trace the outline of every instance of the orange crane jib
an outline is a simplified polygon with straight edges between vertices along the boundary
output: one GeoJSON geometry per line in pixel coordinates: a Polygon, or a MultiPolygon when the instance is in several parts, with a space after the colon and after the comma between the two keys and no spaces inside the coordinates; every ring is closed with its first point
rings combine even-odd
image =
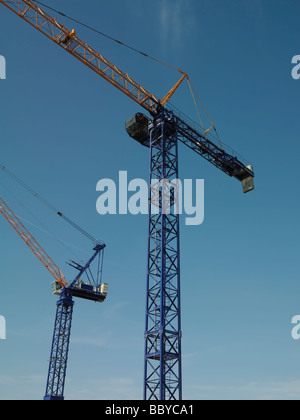
{"type": "Polygon", "coordinates": [[[158,104],[165,105],[178,88],[184,79],[188,77],[187,74],[179,70],[182,76],[176,84],[167,94],[163,99],[159,99],[145,89],[126,74],[83,41],[77,36],[75,30],[70,30],[65,27],[30,0],[0,0],[0,2],[22,18],[76,58],[86,65],[145,109],[151,114],[154,114],[158,104]]]}
{"type": "Polygon", "coordinates": [[[25,227],[18,218],[4,201],[0,196],[0,212],[27,245],[43,264],[59,284],[63,288],[69,286],[64,276],[61,271],[53,261],[43,249],[35,239],[25,227]]]}

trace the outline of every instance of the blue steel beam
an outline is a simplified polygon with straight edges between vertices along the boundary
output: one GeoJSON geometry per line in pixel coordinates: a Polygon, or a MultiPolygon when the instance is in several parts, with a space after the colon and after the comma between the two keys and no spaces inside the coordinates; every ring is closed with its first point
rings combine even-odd
{"type": "MultiPolygon", "coordinates": [[[[149,214],[148,263],[145,338],[144,393],[144,400],[182,400],[181,345],[180,281],[179,219],[178,215],[174,213],[174,193],[168,203],[164,202],[164,194],[162,190],[158,200],[153,203],[153,190],[150,186],[149,214]],[[157,211],[153,211],[153,206],[157,206],[157,211]]],[[[178,147],[177,134],[166,118],[165,113],[161,112],[153,121],[150,131],[150,184],[154,178],[156,181],[178,179],[178,147]]]]}
{"type": "Polygon", "coordinates": [[[49,368],[45,395],[44,400],[64,400],[64,390],[68,357],[71,329],[73,309],[74,304],[71,290],[64,288],[58,301],[57,306],[55,323],[50,358],[49,368]]]}
{"type": "Polygon", "coordinates": [[[254,173],[252,169],[244,163],[243,163],[241,159],[234,155],[233,151],[229,153],[223,147],[217,145],[204,134],[200,132],[199,127],[195,126],[194,127],[172,111],[167,111],[168,118],[171,120],[176,127],[178,133],[178,137],[180,141],[222,171],[228,175],[235,178],[240,181],[247,177],[254,177],[254,173]]]}
{"type": "Polygon", "coordinates": [[[180,299],[180,261],[179,216],[175,213],[176,196],[171,194],[168,206],[164,203],[163,196],[164,191],[163,180],[171,181],[178,179],[178,142],[180,141],[226,174],[242,182],[244,192],[250,192],[254,187],[254,173],[251,166],[244,163],[241,159],[214,143],[210,137],[193,124],[187,123],[176,111],[159,106],[156,114],[151,119],[140,113],[128,120],[125,125],[128,134],[142,145],[150,149],[150,182],[149,205],[148,260],[147,270],[144,375],[144,400],[182,400],[181,316],[180,299]],[[153,191],[153,178],[162,183],[161,192],[153,191]],[[156,204],[157,212],[152,210],[156,204]]]}

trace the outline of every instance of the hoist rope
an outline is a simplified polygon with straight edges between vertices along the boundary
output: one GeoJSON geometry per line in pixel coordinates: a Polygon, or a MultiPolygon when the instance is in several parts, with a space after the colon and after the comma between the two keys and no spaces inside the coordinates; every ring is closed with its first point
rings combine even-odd
{"type": "Polygon", "coordinates": [[[36,192],[29,186],[14,174],[10,171],[3,165],[0,162],[0,169],[8,175],[15,181],[25,189],[36,198],[39,200],[52,211],[54,212],[69,224],[90,240],[95,243],[100,243],[100,241],[96,239],[88,233],[77,224],[66,216],[49,202],[36,192]]]}
{"type": "Polygon", "coordinates": [[[27,220],[23,217],[17,214],[16,213],[17,218],[27,224],[32,226],[45,234],[49,235],[51,237],[61,244],[67,251],[71,253],[78,259],[79,259],[78,255],[70,247],[71,244],[69,244],[64,241],[63,241],[52,232],[49,229],[32,211],[28,209],[20,199],[2,182],[0,180],[0,184],[7,192],[9,194],[13,197],[15,201],[17,201],[21,207],[25,209],[25,210],[32,218],[36,220],[36,222],[40,225],[37,225],[27,220]]]}

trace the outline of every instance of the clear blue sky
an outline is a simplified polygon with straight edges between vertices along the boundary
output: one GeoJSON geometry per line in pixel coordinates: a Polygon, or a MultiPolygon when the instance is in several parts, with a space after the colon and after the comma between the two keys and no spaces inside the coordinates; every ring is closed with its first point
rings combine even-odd
{"type": "MultiPolygon", "coordinates": [[[[65,0],[52,0],[52,6],[102,31],[187,72],[212,117],[222,139],[253,163],[256,174],[256,191],[244,196],[240,185],[182,146],[180,150],[180,178],[205,179],[205,223],[197,227],[181,226],[183,360],[183,393],[185,399],[298,399],[300,395],[300,343],[291,339],[291,318],[300,313],[299,251],[299,104],[300,82],[292,79],[292,57],[300,54],[299,2],[295,0],[132,0],[108,2],[65,0]]],[[[129,178],[148,178],[148,153],[126,135],[123,123],[141,108],[1,5],[0,10],[0,52],[7,60],[7,80],[0,80],[1,141],[0,146],[0,162],[93,235],[107,242],[103,280],[110,284],[108,301],[100,305],[76,300],[65,399],[142,399],[147,228],[147,216],[99,216],[96,211],[96,183],[101,178],[117,179],[119,170],[127,170],[129,178]]],[[[52,278],[3,218],[0,222],[1,287],[0,312],[7,320],[7,340],[0,340],[0,399],[41,399],[44,395],[54,320],[56,299],[51,293],[52,278]]],[[[90,244],[16,185],[2,172],[0,176],[0,191],[19,216],[41,228],[27,225],[67,276],[72,274],[64,263],[69,258],[76,258],[69,250],[84,260],[91,255],[90,244]],[[43,232],[43,224],[68,245],[68,249],[43,232]],[[11,192],[39,219],[40,223],[13,197],[11,192]]],[[[178,79],[178,74],[59,17],[66,26],[77,29],[77,34],[156,95],[163,96],[178,79]]],[[[195,119],[195,113],[188,86],[183,85],[171,102],[195,119]]]]}

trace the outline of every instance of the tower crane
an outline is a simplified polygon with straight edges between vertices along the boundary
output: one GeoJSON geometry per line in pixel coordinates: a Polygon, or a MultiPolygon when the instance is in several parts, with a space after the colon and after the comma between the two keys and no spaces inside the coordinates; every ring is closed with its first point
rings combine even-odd
{"type": "MultiPolygon", "coordinates": [[[[0,2],[58,45],[114,86],[148,112],[147,116],[139,112],[124,123],[127,133],[136,141],[150,149],[150,179],[165,180],[178,179],[178,142],[182,143],[229,176],[236,179],[242,183],[244,193],[254,190],[254,174],[253,167],[244,162],[231,151],[216,143],[209,131],[195,125],[187,118],[169,105],[169,101],[184,80],[189,80],[188,75],[180,70],[180,79],[170,91],[162,98],[152,94],[135,81],[125,72],[121,70],[78,37],[75,30],[68,29],[47,13],[31,0],[0,0],[0,2]]],[[[180,260],[179,215],[172,211],[164,215],[161,197],[158,204],[159,211],[151,215],[151,187],[149,193],[149,216],[148,247],[146,320],[145,325],[144,384],[144,400],[182,400],[181,314],[180,295],[180,260]]],[[[171,208],[175,198],[173,193],[170,202],[171,208]]]]}
{"type": "Polygon", "coordinates": [[[106,244],[97,244],[94,248],[94,254],[84,267],[73,261],[69,264],[80,272],[69,286],[65,277],[59,268],[40,245],[2,198],[0,196],[0,212],[35,255],[42,263],[54,278],[53,285],[53,293],[60,296],[57,302],[57,307],[48,374],[45,397],[44,400],[60,400],[64,399],[64,390],[69,349],[70,337],[74,302],[73,296],[98,302],[104,302],[107,296],[108,286],[106,283],[102,283],[99,274],[102,267],[99,265],[97,276],[93,276],[90,267],[93,261],[99,256],[99,262],[103,261],[103,251],[106,244]],[[83,282],[82,277],[87,273],[89,281],[87,283],[83,282]]]}

